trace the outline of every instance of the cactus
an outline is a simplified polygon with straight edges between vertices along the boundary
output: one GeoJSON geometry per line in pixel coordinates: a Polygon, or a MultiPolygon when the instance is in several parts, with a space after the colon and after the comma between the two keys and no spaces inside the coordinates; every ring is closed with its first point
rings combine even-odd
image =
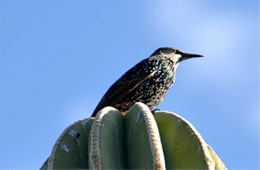
{"type": "Polygon", "coordinates": [[[55,144],[53,148],[52,152],[50,156],[45,162],[41,169],[86,169],[90,166],[88,166],[88,161],[85,160],[88,159],[88,142],[89,134],[93,121],[93,119],[85,119],[76,122],[68,127],[64,131],[58,139],[55,144]]]}
{"type": "Polygon", "coordinates": [[[49,158],[48,158],[40,169],[213,169],[227,169],[213,150],[203,139],[194,127],[186,120],[180,116],[174,113],[163,111],[152,114],[148,107],[144,104],[139,102],[132,106],[124,117],[117,109],[110,107],[106,107],[99,111],[95,118],[91,118],[79,121],[66,128],[57,141],[49,158]]]}

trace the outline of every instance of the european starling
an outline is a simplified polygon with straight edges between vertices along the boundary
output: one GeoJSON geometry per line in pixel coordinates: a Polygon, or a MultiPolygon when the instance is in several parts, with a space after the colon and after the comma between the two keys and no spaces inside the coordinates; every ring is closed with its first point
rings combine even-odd
{"type": "Polygon", "coordinates": [[[96,115],[99,110],[106,106],[111,106],[117,108],[120,112],[124,112],[128,110],[135,102],[141,102],[147,105],[151,109],[157,106],[164,98],[167,92],[174,83],[175,79],[176,70],[180,62],[184,60],[196,57],[204,57],[201,55],[184,53],[183,51],[173,48],[166,47],[157,49],[150,57],[143,60],[137,64],[120,77],[107,91],[93,112],[92,117],[96,115]]]}

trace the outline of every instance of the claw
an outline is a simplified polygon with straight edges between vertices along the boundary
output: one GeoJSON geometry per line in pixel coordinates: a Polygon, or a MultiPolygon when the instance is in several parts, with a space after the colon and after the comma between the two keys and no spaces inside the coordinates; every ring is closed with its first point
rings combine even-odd
{"type": "Polygon", "coordinates": [[[154,113],[161,110],[157,108],[156,108],[152,110],[151,109],[152,114],[156,114],[154,113]]]}

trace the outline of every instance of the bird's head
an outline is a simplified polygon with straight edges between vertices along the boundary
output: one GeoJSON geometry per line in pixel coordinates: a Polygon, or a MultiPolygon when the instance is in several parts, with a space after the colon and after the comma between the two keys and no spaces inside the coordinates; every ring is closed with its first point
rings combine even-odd
{"type": "Polygon", "coordinates": [[[160,48],[155,51],[151,56],[151,58],[155,57],[159,57],[157,56],[170,60],[174,65],[178,66],[180,62],[183,62],[181,61],[186,60],[192,58],[199,57],[203,57],[202,55],[194,54],[192,54],[186,53],[182,51],[175,48],[167,47],[162,47],[164,48],[160,48]]]}

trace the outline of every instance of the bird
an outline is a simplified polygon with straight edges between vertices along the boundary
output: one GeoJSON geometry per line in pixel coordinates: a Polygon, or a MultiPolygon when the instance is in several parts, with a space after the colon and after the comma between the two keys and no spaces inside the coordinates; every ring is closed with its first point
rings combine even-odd
{"type": "Polygon", "coordinates": [[[134,66],[126,72],[113,84],[110,87],[101,99],[93,112],[91,117],[95,117],[99,110],[107,106],[111,106],[119,110],[122,114],[129,110],[129,108],[137,102],[141,102],[147,105],[151,110],[155,107],[161,103],[169,89],[171,88],[175,81],[176,74],[176,70],[180,63],[185,60],[193,58],[202,57],[203,55],[186,53],[178,49],[171,47],[161,47],[156,50],[147,58],[141,61],[134,66]]]}

